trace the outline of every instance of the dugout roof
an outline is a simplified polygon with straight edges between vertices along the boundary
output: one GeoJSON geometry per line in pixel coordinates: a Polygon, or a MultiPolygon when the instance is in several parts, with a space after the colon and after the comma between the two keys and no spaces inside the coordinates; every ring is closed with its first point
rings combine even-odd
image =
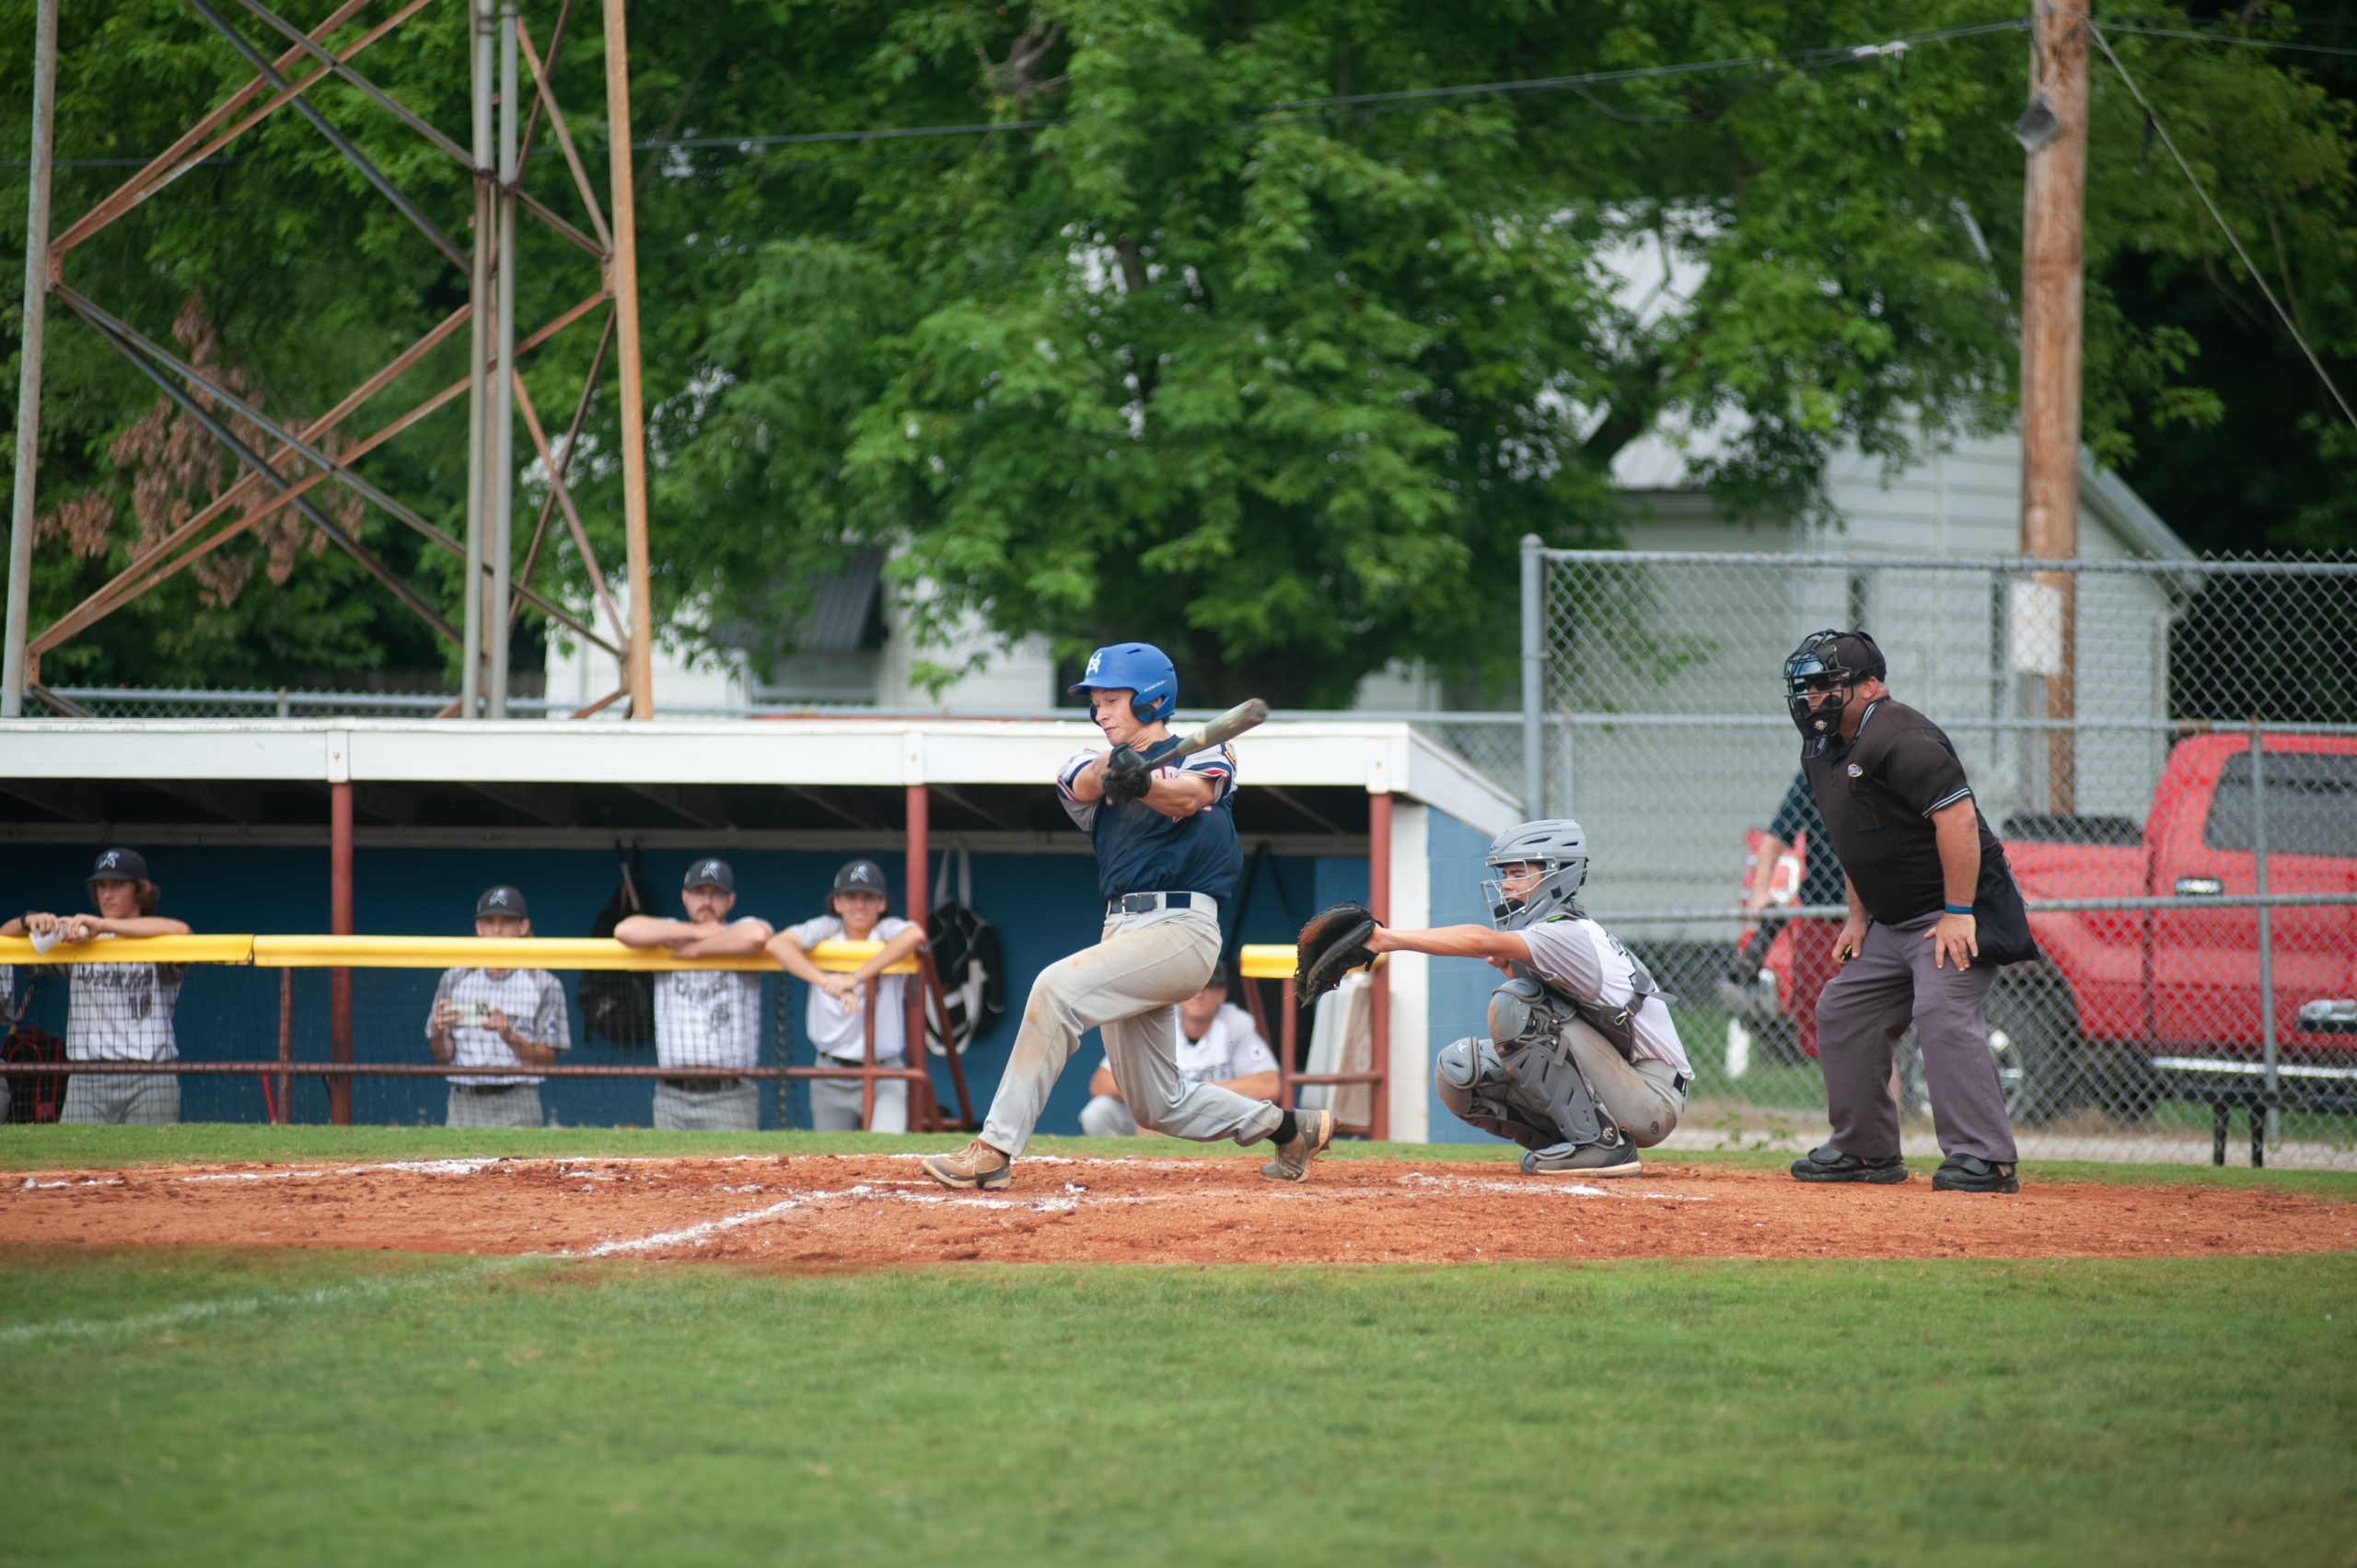
{"type": "MultiPolygon", "coordinates": [[[[909,785],[925,784],[932,836],[978,840],[1018,836],[1083,848],[1049,786],[1057,767],[1075,750],[1103,742],[1092,725],[1078,721],[825,717],[701,722],[476,722],[408,720],[0,722],[0,838],[87,840],[97,828],[157,838],[290,842],[324,833],[330,784],[352,784],[356,830],[376,842],[639,838],[818,842],[904,831],[909,785]]],[[[1493,832],[1519,816],[1517,803],[1458,756],[1405,722],[1274,721],[1239,740],[1238,829],[1249,839],[1309,841],[1327,853],[1364,848],[1371,794],[1394,795],[1437,807],[1473,827],[1493,832]]]]}

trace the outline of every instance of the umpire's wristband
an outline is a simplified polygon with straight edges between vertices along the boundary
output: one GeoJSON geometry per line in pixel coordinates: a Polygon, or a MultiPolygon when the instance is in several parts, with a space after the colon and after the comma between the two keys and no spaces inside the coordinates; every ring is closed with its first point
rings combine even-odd
{"type": "Polygon", "coordinates": [[[1974,912],[1972,905],[1962,905],[1948,903],[1944,906],[1944,912],[1950,915],[1958,915],[1970,916],[1974,912]]]}

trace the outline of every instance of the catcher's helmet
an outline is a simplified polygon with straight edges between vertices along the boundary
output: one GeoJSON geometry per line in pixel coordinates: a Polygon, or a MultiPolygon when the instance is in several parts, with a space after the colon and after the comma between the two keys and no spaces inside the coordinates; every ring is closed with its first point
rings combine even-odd
{"type": "Polygon", "coordinates": [[[1518,898],[1507,897],[1503,876],[1483,879],[1482,886],[1495,928],[1513,931],[1575,910],[1575,895],[1584,882],[1589,865],[1584,829],[1569,818],[1533,820],[1507,830],[1491,842],[1484,864],[1494,871],[1510,865],[1534,865],[1542,868],[1539,879],[1518,898]]]}
{"type": "Polygon", "coordinates": [[[1099,689],[1132,691],[1131,710],[1140,724],[1167,719],[1175,709],[1177,691],[1175,668],[1168,657],[1151,644],[1129,643],[1100,647],[1091,654],[1081,679],[1067,689],[1074,693],[1099,689]]]}
{"type": "Polygon", "coordinates": [[[1852,689],[1861,679],[1883,677],[1887,667],[1876,643],[1864,631],[1842,633],[1829,629],[1810,633],[1784,662],[1784,681],[1789,713],[1803,737],[1813,739],[1837,734],[1852,689]],[[1830,691],[1835,700],[1812,707],[1808,701],[1810,693],[1830,691]]]}

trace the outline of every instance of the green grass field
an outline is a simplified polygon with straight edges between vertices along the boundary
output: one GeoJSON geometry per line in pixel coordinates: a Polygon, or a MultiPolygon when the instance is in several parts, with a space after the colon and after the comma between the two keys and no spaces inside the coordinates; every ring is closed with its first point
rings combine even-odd
{"type": "MultiPolygon", "coordinates": [[[[2357,1255],[2130,1262],[1678,1263],[1439,1268],[961,1267],[810,1275],[732,1267],[284,1251],[0,1251],[0,1422],[13,1459],[0,1561],[11,1563],[1207,1563],[2350,1562],[2357,1541],[2357,1255]]],[[[197,1128],[7,1130],[0,1160],[12,1167],[222,1159],[906,1147],[897,1139],[197,1128]]],[[[2086,1175],[2255,1182],[2357,1202],[2357,1179],[2297,1173],[2106,1168],[2086,1175]]]]}

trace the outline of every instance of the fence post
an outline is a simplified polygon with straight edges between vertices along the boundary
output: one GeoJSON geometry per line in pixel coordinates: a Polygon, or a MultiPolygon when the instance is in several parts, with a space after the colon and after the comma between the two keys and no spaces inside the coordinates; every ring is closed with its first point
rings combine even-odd
{"type": "Polygon", "coordinates": [[[1520,540],[1521,699],[1524,811],[1527,819],[1545,816],[1543,733],[1544,636],[1542,573],[1545,562],[1539,536],[1529,534],[1520,540]]]}
{"type": "MultiPolygon", "coordinates": [[[[2279,1085],[2279,1046],[2272,967],[2271,909],[2263,901],[2257,908],[2260,1012],[2266,1104],[2263,1113],[2269,1141],[2281,1138],[2280,1114],[2276,1100],[2279,1085]]],[[[2250,723],[2250,772],[2253,811],[2252,835],[2255,866],[2255,890],[2263,900],[2270,892],[2265,775],[2263,758],[2263,731],[2257,716],[2250,723]]],[[[2258,1138],[2253,1139],[2253,1166],[2259,1164],[2258,1138]]],[[[2255,1126],[2261,1112],[2253,1111],[2255,1126]]]]}
{"type": "MultiPolygon", "coordinates": [[[[351,935],[354,928],[353,879],[354,876],[352,784],[346,779],[331,783],[331,930],[337,935],[351,935]]],[[[353,1059],[351,970],[346,967],[331,970],[330,1054],[332,1062],[347,1065],[353,1059]]],[[[353,1079],[340,1074],[328,1078],[331,1124],[348,1127],[352,1121],[353,1079]]]]}

